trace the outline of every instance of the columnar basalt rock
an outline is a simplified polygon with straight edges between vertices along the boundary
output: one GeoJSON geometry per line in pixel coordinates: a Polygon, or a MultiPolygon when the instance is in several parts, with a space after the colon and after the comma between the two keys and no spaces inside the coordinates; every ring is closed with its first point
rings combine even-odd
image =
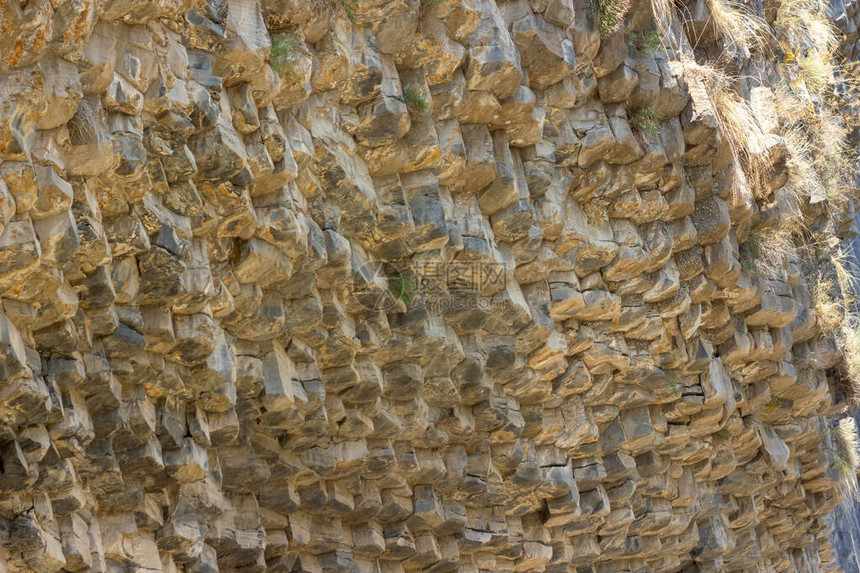
{"type": "MultiPolygon", "coordinates": [[[[818,327],[799,259],[790,257],[767,278],[740,261],[751,232],[802,217],[825,217],[819,200],[803,206],[785,190],[786,147],[775,133],[765,138],[766,181],[748,180],[714,107],[707,77],[689,71],[696,29],[701,50],[719,49],[704,2],[688,2],[686,26],[675,16],[657,26],[649,3],[634,2],[623,29],[601,38],[589,2],[577,0],[33,0],[0,3],[0,569],[18,572],[483,572],[816,571],[834,568],[827,515],[841,500],[824,418],[838,410],[826,379],[841,350],[818,327]],[[660,30],[662,49],[644,48],[640,40],[660,30]]],[[[741,80],[738,87],[761,110],[774,98],[770,83],[741,80]]],[[[739,57],[760,78],[777,75],[776,62],[739,57]]],[[[856,2],[841,9],[847,40],[856,39],[856,2]]]]}

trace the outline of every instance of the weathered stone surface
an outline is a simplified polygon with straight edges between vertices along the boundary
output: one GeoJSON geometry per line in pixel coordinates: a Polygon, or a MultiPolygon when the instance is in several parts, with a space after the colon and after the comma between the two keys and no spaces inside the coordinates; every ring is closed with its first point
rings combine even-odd
{"type": "MultiPolygon", "coordinates": [[[[730,50],[740,74],[732,86],[761,115],[762,142],[742,151],[731,145],[713,85],[701,64],[720,43],[705,0],[673,8],[664,27],[656,25],[650,5],[635,2],[617,32],[596,31],[594,5],[576,0],[242,0],[181,1],[11,1],[0,4],[0,562],[0,570],[20,572],[408,572],[830,571],[829,514],[841,497],[827,428],[843,397],[830,383],[841,351],[811,310],[811,277],[800,254],[766,266],[746,259],[772,227],[803,222],[831,249],[849,232],[854,201],[832,206],[826,193],[792,189],[792,158],[767,82],[786,66],[730,50]],[[751,158],[763,163],[764,179],[748,172],[751,158]]],[[[858,11],[847,5],[831,10],[849,40],[858,11]]]]}

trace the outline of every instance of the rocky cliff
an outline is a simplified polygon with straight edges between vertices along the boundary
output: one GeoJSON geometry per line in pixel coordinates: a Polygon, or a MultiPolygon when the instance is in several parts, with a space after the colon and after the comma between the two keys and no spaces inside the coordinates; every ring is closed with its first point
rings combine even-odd
{"type": "MultiPolygon", "coordinates": [[[[831,515],[833,522],[833,531],[831,538],[839,570],[845,573],[860,573],[860,500],[855,496],[847,495],[831,515]]],[[[854,415],[855,421],[860,416],[860,412],[855,410],[854,415]]]]}
{"type": "Polygon", "coordinates": [[[0,570],[20,572],[527,572],[821,571],[837,567],[829,539],[847,468],[834,449],[831,429],[851,389],[852,365],[838,250],[854,215],[853,152],[844,135],[850,127],[856,4],[802,2],[505,0],[4,0],[0,10],[0,570]]]}

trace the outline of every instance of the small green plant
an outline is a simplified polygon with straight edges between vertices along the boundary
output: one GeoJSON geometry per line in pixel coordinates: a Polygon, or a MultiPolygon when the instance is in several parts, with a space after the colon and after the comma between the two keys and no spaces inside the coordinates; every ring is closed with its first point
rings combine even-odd
{"type": "Polygon", "coordinates": [[[420,91],[414,87],[408,85],[403,92],[403,100],[410,109],[420,113],[426,111],[428,108],[428,101],[422,96],[420,91]]]}
{"type": "Polygon", "coordinates": [[[350,22],[355,25],[356,23],[355,11],[358,7],[358,0],[324,0],[330,10],[334,10],[339,7],[344,13],[350,22]]]}
{"type": "Polygon", "coordinates": [[[834,453],[834,466],[837,470],[840,476],[844,474],[848,471],[848,466],[841,457],[834,453]]]}
{"type": "Polygon", "coordinates": [[[411,278],[400,272],[396,272],[388,277],[389,291],[396,299],[400,300],[406,304],[411,304],[415,291],[415,286],[411,278]]]}
{"type": "Polygon", "coordinates": [[[667,383],[672,390],[674,394],[680,394],[683,381],[677,373],[673,371],[666,371],[665,374],[667,383]]]}
{"type": "Polygon", "coordinates": [[[630,44],[646,53],[653,53],[662,47],[662,35],[656,30],[652,30],[646,35],[640,35],[634,32],[630,34],[629,41],[630,44]]]}
{"type": "Polygon", "coordinates": [[[602,37],[608,36],[621,28],[626,14],[630,7],[630,0],[596,0],[594,8],[595,28],[602,37]]]}
{"type": "Polygon", "coordinates": [[[434,9],[439,6],[448,1],[446,0],[421,0],[419,7],[419,11],[428,11],[434,9]]]}
{"type": "Polygon", "coordinates": [[[763,421],[769,421],[773,416],[779,409],[780,405],[780,401],[776,396],[772,396],[767,405],[764,412],[761,417],[763,421]]]}
{"type": "Polygon", "coordinates": [[[726,442],[731,438],[731,434],[727,428],[723,428],[713,434],[715,438],[722,442],[726,442]]]}
{"type": "Polygon", "coordinates": [[[652,138],[658,137],[661,129],[661,123],[654,110],[650,107],[637,111],[632,120],[635,127],[652,138]]]}
{"type": "Polygon", "coordinates": [[[407,86],[403,91],[403,100],[406,105],[411,117],[410,121],[413,127],[417,124],[417,115],[425,112],[429,108],[428,103],[419,90],[412,86],[407,86]]]}
{"type": "Polygon", "coordinates": [[[655,52],[662,47],[662,37],[657,30],[652,30],[648,35],[642,45],[642,49],[647,53],[651,53],[655,52]]]}
{"type": "Polygon", "coordinates": [[[304,51],[304,47],[302,41],[296,36],[292,34],[274,34],[272,37],[272,43],[269,56],[269,61],[274,71],[279,75],[288,74],[295,82],[299,79],[296,71],[294,62],[298,55],[304,51]]]}

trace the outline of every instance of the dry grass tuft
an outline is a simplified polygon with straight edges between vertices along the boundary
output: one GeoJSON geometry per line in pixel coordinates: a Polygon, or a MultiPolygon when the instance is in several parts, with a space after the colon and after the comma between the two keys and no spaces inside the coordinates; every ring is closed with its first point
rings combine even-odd
{"type": "Polygon", "coordinates": [[[807,285],[821,332],[825,335],[836,331],[840,338],[847,338],[853,336],[852,313],[856,300],[856,290],[854,286],[860,279],[860,271],[850,253],[842,248],[841,242],[833,233],[832,228],[804,234],[804,242],[797,250],[803,250],[802,263],[805,275],[815,277],[807,280],[807,285]]]}
{"type": "Polygon", "coordinates": [[[683,68],[684,72],[701,80],[704,84],[711,97],[716,90],[730,90],[735,80],[720,67],[707,63],[700,63],[688,55],[683,53],[678,55],[679,60],[683,68]]]}
{"type": "Polygon", "coordinates": [[[834,294],[836,285],[832,279],[820,271],[815,281],[810,287],[810,294],[816,315],[819,328],[822,334],[828,334],[832,332],[841,325],[845,317],[845,306],[842,299],[834,294]]]}
{"type": "Polygon", "coordinates": [[[839,33],[826,15],[826,4],[821,0],[784,0],[780,5],[775,23],[783,36],[783,42],[791,56],[796,59],[804,83],[809,93],[814,96],[821,95],[834,83],[834,73],[836,69],[832,61],[839,44],[839,33]]]}
{"type": "Polygon", "coordinates": [[[668,38],[673,15],[673,4],[672,0],[650,0],[653,16],[658,32],[662,38],[668,38]]]}
{"type": "Polygon", "coordinates": [[[845,249],[840,246],[834,245],[830,252],[830,261],[832,264],[836,275],[837,283],[841,296],[845,317],[849,315],[850,309],[854,307],[857,300],[855,285],[860,284],[860,272],[853,256],[845,249]]]}
{"type": "Polygon", "coordinates": [[[799,204],[803,204],[807,199],[826,197],[826,191],[822,182],[814,167],[812,151],[810,141],[801,126],[796,123],[783,128],[781,132],[788,154],[787,165],[789,177],[786,187],[797,199],[799,204]]]}
{"type": "Polygon", "coordinates": [[[750,105],[733,92],[718,88],[712,97],[722,134],[727,140],[732,149],[733,153],[740,161],[746,176],[755,188],[763,188],[759,184],[764,178],[771,167],[765,133],[750,105]]]}
{"type": "Polygon", "coordinates": [[[67,125],[71,144],[77,146],[99,143],[100,138],[99,118],[93,105],[87,98],[83,98],[75,114],[69,121],[67,125]]]}
{"type": "Polygon", "coordinates": [[[838,46],[839,36],[826,14],[827,7],[825,0],[783,0],[779,6],[775,22],[775,26],[785,34],[787,40],[792,47],[797,48],[813,47],[823,52],[833,53],[838,46]]]}
{"type": "Polygon", "coordinates": [[[745,5],[729,0],[709,0],[710,18],[718,37],[722,39],[727,49],[735,48],[748,54],[754,52],[764,53],[768,47],[768,41],[771,36],[770,30],[766,22],[753,13],[745,5]]]}
{"type": "Polygon", "coordinates": [[[733,91],[733,79],[719,67],[707,64],[701,64],[688,58],[682,58],[682,64],[686,73],[701,80],[714,106],[720,132],[730,147],[734,156],[740,163],[748,180],[753,188],[763,188],[762,181],[771,168],[765,132],[749,103],[733,91]]]}
{"type": "Polygon", "coordinates": [[[851,154],[856,154],[847,141],[849,131],[838,114],[822,114],[812,134],[815,159],[814,165],[821,178],[826,189],[828,198],[833,206],[840,209],[847,201],[853,201],[854,170],[856,157],[851,154]]]}
{"type": "Polygon", "coordinates": [[[856,498],[860,499],[858,495],[857,469],[860,464],[860,456],[858,456],[858,439],[856,423],[852,417],[844,417],[831,431],[831,435],[833,446],[834,465],[839,472],[844,491],[848,492],[856,498]]]}
{"type": "Polygon", "coordinates": [[[807,89],[811,95],[821,95],[833,82],[835,67],[827,55],[817,51],[809,51],[805,56],[798,60],[798,65],[802,72],[802,77],[807,89]]]}
{"type": "Polygon", "coordinates": [[[860,370],[860,326],[850,319],[846,319],[843,325],[843,334],[844,340],[843,349],[844,371],[843,382],[846,387],[846,393],[849,401],[855,405],[860,405],[860,370]]]}
{"type": "Polygon", "coordinates": [[[780,131],[789,153],[787,165],[789,169],[789,188],[799,200],[803,197],[815,198],[816,202],[826,199],[830,211],[843,212],[854,199],[853,185],[856,155],[847,140],[851,129],[843,119],[844,115],[826,105],[816,105],[786,91],[777,91],[777,108],[780,112],[781,125],[780,131]]]}
{"type": "Polygon", "coordinates": [[[831,255],[831,260],[835,269],[839,286],[848,304],[854,304],[854,290],[853,285],[860,283],[860,269],[858,269],[853,257],[845,250],[841,248],[835,254],[831,255]]]}
{"type": "Polygon", "coordinates": [[[837,98],[835,103],[839,105],[841,113],[840,115],[846,123],[848,128],[855,128],[860,127],[860,109],[856,104],[860,99],[860,62],[854,61],[847,61],[838,67],[834,73],[837,81],[834,91],[837,98]]]}

